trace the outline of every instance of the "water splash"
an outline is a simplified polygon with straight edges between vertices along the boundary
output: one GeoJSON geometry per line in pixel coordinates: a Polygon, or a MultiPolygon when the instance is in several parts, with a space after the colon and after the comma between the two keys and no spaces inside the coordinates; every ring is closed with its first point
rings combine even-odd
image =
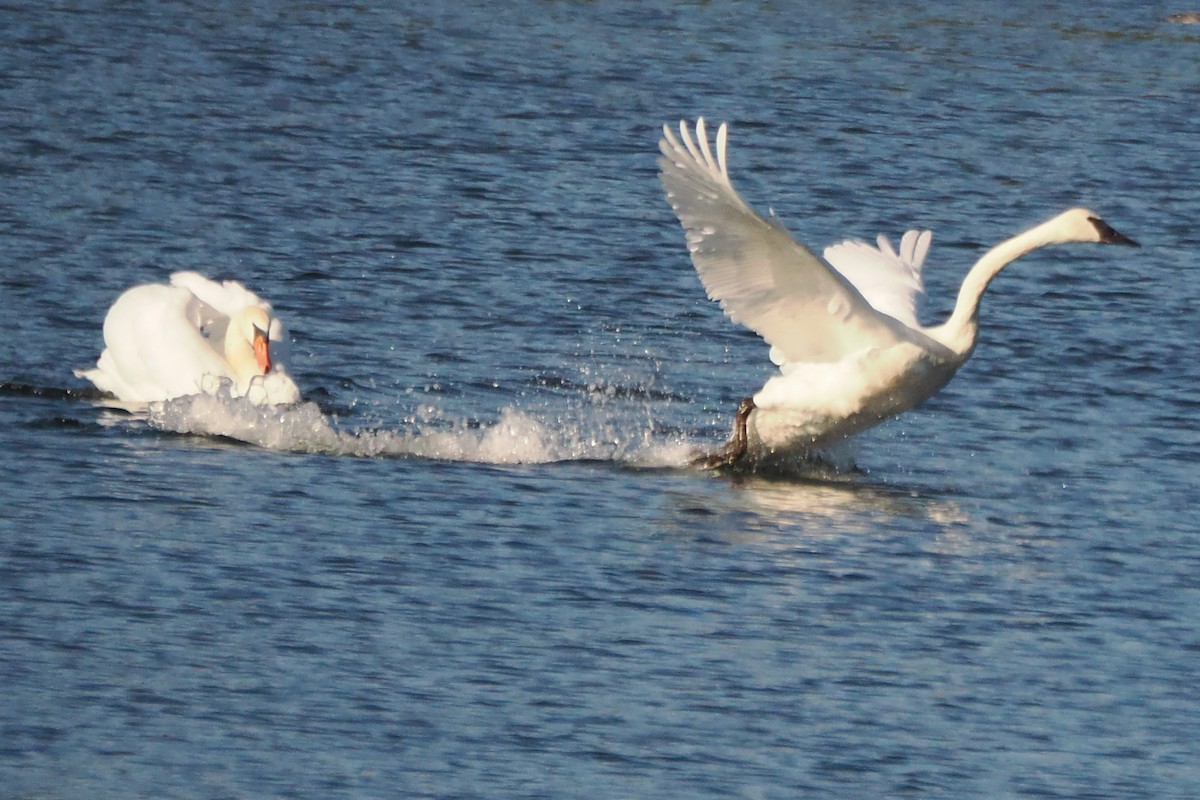
{"type": "Polygon", "coordinates": [[[407,457],[498,464],[528,464],[586,460],[618,462],[645,468],[683,467],[699,447],[683,437],[669,437],[655,432],[648,420],[630,426],[631,422],[584,410],[545,417],[510,407],[504,408],[493,423],[447,419],[434,408],[424,408],[418,417],[406,422],[407,430],[379,429],[345,430],[311,401],[288,407],[257,406],[224,393],[200,394],[148,405],[147,412],[150,425],[161,430],[186,434],[224,437],[279,451],[367,457],[407,457]]]}

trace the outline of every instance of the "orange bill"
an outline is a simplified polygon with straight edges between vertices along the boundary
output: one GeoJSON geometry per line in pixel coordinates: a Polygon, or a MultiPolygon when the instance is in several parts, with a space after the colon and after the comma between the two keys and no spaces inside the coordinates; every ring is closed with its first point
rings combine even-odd
{"type": "Polygon", "coordinates": [[[271,363],[269,349],[269,342],[267,334],[259,329],[255,328],[253,345],[256,361],[263,374],[269,373],[271,369],[271,363]]]}

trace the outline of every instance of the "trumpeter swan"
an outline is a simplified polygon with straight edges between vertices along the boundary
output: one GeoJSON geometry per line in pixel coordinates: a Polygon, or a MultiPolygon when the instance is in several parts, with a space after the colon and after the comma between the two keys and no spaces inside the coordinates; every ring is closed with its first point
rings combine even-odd
{"type": "Polygon", "coordinates": [[[931,232],[907,231],[897,252],[882,235],[877,247],[851,240],[825,249],[824,260],[793,239],[781,225],[754,212],[731,185],[726,162],[727,125],[717,129],[715,158],[701,117],[693,131],[681,120],[678,137],[665,125],[658,162],[667,197],[684,228],[692,260],[709,297],[719,302],[729,318],[757,332],[771,347],[771,358],[781,371],[738,406],[731,440],[721,450],[698,457],[693,464],[713,468],[751,459],[823,448],[916,406],[940,390],[970,356],[976,344],[980,298],[992,279],[1009,263],[1041,246],[1074,242],[1137,245],[1115,230],[1090,210],[1075,207],[992,248],[967,273],[948,321],[933,327],[921,326],[915,314],[915,298],[922,288],[920,271],[931,240],[931,232]]]}

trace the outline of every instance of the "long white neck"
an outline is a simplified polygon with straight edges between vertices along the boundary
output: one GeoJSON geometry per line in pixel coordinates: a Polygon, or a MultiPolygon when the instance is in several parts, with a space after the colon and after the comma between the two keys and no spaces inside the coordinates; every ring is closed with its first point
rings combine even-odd
{"type": "Polygon", "coordinates": [[[1063,241],[1057,217],[996,245],[981,257],[966,275],[959,292],[954,310],[947,322],[926,331],[931,336],[957,353],[965,360],[974,349],[978,330],[978,316],[982,295],[992,280],[1004,267],[1024,255],[1042,246],[1063,241]]]}

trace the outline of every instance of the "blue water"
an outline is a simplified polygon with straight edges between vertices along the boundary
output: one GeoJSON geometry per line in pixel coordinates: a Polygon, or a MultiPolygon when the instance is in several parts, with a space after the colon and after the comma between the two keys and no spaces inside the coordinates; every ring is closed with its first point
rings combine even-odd
{"type": "Polygon", "coordinates": [[[0,8],[0,797],[27,800],[94,798],[644,798],[947,797],[1191,798],[1200,795],[1200,603],[1198,281],[1200,30],[1126,4],[669,3],[349,4],[79,2],[0,8]],[[793,476],[720,477],[681,468],[689,452],[721,441],[737,402],[771,374],[765,346],[706,301],[655,175],[659,125],[697,115],[731,122],[730,166],[740,191],[812,246],[920,225],[934,229],[926,319],[944,316],[965,270],[986,246],[1074,204],[1089,205],[1144,247],[1044,249],[1008,269],[988,291],[978,352],[946,389],[922,408],[858,437],[832,466],[793,476]],[[239,279],[271,300],[295,337],[289,368],[312,404],[286,413],[183,400],[148,418],[100,408],[72,372],[95,361],[105,311],[122,289],[184,269],[239,279]]]}

